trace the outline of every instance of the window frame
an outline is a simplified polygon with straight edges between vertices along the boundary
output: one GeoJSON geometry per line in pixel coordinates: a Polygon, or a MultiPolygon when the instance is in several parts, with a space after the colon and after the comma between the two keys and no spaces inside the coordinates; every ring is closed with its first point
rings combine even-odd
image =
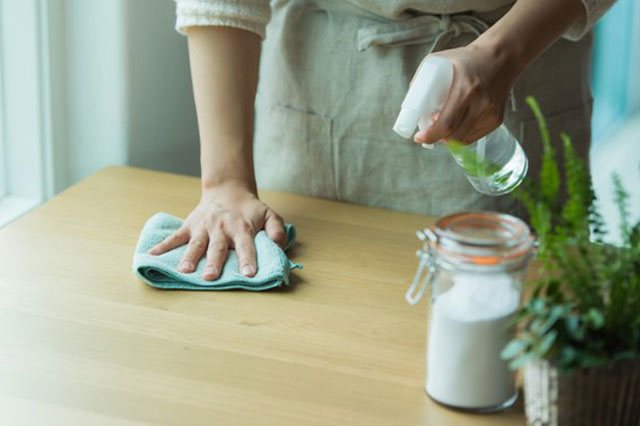
{"type": "Polygon", "coordinates": [[[6,187],[6,169],[5,165],[6,159],[5,160],[4,131],[4,95],[3,84],[4,80],[3,65],[4,60],[3,53],[3,46],[2,39],[1,24],[3,17],[3,11],[0,5],[0,210],[1,208],[2,202],[7,194],[6,187]]]}
{"type": "Polygon", "coordinates": [[[48,9],[46,0],[0,0],[0,175],[0,228],[41,203],[52,195],[51,184],[51,115],[48,31],[48,9]]]}
{"type": "Polygon", "coordinates": [[[640,70],[640,42],[637,38],[640,34],[640,28],[636,24],[640,18],[640,4],[634,0],[622,0],[615,3],[595,27],[594,54],[592,60],[592,76],[591,83],[594,96],[594,104],[592,120],[592,147],[597,151],[603,148],[612,132],[621,127],[640,110],[640,84],[636,76],[640,70]],[[618,79],[612,79],[610,75],[618,73],[619,68],[623,70],[618,79]],[[621,55],[619,51],[628,51],[628,55],[621,55]],[[618,50],[611,47],[615,45],[618,50]]]}

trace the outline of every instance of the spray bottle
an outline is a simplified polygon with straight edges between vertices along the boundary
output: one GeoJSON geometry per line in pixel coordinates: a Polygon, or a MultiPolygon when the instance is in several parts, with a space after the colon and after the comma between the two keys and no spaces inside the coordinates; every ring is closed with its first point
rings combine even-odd
{"type": "MultiPolygon", "coordinates": [[[[455,144],[447,144],[450,153],[457,163],[464,169],[466,177],[475,189],[484,194],[496,196],[511,192],[520,185],[526,175],[528,167],[528,160],[524,151],[517,140],[503,123],[491,133],[466,146],[455,144]]],[[[430,126],[432,116],[441,110],[447,99],[453,79],[453,64],[447,59],[432,55],[422,63],[403,101],[400,112],[392,129],[403,138],[410,139],[418,126],[421,131],[430,126]]],[[[425,148],[434,148],[430,145],[423,144],[425,148]]]]}

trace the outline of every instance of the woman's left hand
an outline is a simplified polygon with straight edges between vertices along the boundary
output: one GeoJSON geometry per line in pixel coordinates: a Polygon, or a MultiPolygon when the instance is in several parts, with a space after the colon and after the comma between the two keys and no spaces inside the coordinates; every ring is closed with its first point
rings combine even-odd
{"type": "Polygon", "coordinates": [[[433,124],[427,128],[418,132],[414,137],[414,142],[431,144],[441,140],[454,140],[466,143],[470,143],[486,135],[502,124],[505,106],[512,86],[519,73],[512,64],[495,49],[473,43],[467,46],[438,52],[430,55],[446,58],[452,62],[454,71],[452,85],[446,102],[441,111],[434,118],[433,124]]]}

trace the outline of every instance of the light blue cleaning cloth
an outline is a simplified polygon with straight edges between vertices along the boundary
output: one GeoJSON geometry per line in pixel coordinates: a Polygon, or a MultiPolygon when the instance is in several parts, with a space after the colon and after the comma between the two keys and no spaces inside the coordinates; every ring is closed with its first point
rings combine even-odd
{"type": "MultiPolygon", "coordinates": [[[[289,285],[289,271],[303,267],[289,260],[282,249],[273,242],[264,231],[258,232],[255,237],[255,241],[257,264],[257,273],[252,277],[246,277],[239,272],[237,255],[234,250],[229,250],[229,254],[220,277],[214,281],[205,281],[202,277],[206,259],[201,259],[193,273],[183,273],[178,271],[178,265],[186,250],[186,245],[176,248],[158,256],[147,254],[148,250],[178,230],[182,226],[183,220],[164,213],[157,213],[146,222],[140,235],[134,255],[133,266],[134,273],[150,286],[163,289],[208,290],[219,290],[240,289],[258,291],[271,289],[283,285],[289,285]]],[[[296,233],[294,225],[285,225],[287,240],[285,250],[289,248],[294,241],[296,233]]]]}

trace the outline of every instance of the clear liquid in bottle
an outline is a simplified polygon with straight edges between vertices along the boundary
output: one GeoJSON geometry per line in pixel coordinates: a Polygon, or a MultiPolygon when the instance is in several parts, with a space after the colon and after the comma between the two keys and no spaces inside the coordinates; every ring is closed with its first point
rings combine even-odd
{"type": "Polygon", "coordinates": [[[528,169],[528,159],[522,147],[505,126],[501,125],[494,131],[482,138],[466,146],[449,147],[449,151],[457,163],[464,169],[467,179],[478,192],[489,195],[497,196],[509,193],[519,186],[526,176],[528,169]]]}

